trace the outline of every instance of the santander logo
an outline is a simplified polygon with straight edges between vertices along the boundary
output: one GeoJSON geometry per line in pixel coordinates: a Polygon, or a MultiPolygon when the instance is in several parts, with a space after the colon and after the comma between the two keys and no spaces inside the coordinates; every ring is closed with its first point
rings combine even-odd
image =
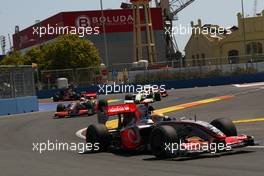
{"type": "Polygon", "coordinates": [[[112,106],[114,107],[109,107],[108,111],[111,112],[118,112],[129,111],[129,107],[127,106],[112,106]]]}

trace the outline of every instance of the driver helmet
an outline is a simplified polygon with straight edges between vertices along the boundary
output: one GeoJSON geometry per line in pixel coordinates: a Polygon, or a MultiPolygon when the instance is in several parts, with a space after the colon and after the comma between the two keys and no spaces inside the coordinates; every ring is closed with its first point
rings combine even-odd
{"type": "Polygon", "coordinates": [[[151,120],[155,123],[162,121],[165,117],[163,114],[156,114],[151,116],[151,120]]]}

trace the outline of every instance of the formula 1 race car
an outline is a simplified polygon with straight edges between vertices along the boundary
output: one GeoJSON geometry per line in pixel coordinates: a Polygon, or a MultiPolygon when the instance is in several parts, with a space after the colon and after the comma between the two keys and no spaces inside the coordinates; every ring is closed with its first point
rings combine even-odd
{"type": "Polygon", "coordinates": [[[163,90],[159,90],[161,96],[163,97],[167,97],[168,95],[167,91],[165,90],[161,91],[163,90]]]}
{"type": "Polygon", "coordinates": [[[161,94],[158,92],[152,93],[151,91],[150,93],[145,91],[141,91],[136,94],[129,94],[125,96],[125,100],[124,101],[125,104],[132,103],[140,104],[145,103],[152,103],[156,101],[161,101],[161,94]]]}
{"type": "Polygon", "coordinates": [[[80,95],[77,93],[72,89],[68,88],[69,89],[65,89],[60,91],[56,93],[55,94],[52,98],[54,102],[63,101],[73,101],[78,100],[80,99],[80,95]]]}
{"type": "Polygon", "coordinates": [[[63,104],[58,104],[57,106],[57,110],[54,115],[54,118],[63,118],[79,116],[86,115],[92,115],[96,113],[97,108],[97,104],[95,100],[84,100],[80,102],[73,102],[66,106],[63,104]]]}
{"type": "Polygon", "coordinates": [[[103,124],[93,124],[88,127],[86,133],[86,143],[99,144],[99,151],[106,151],[113,150],[117,151],[121,150],[130,151],[150,151],[158,158],[167,158],[197,154],[219,152],[226,152],[235,148],[243,147],[255,144],[253,136],[241,135],[237,135],[237,131],[235,126],[230,119],[222,118],[214,120],[210,123],[196,120],[174,119],[157,115],[153,115],[147,116],[142,113],[135,104],[121,104],[123,105],[107,106],[107,115],[110,117],[118,117],[118,124],[117,128],[109,129],[103,124]]]}

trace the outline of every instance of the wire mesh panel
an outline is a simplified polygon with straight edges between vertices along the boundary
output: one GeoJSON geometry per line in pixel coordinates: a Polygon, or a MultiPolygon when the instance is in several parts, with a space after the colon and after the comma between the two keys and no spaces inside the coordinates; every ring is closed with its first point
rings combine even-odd
{"type": "Polygon", "coordinates": [[[11,77],[10,79],[11,74],[7,72],[8,73],[1,73],[0,76],[0,99],[9,98],[13,97],[12,94],[13,90],[12,92],[12,86],[11,77]]]}
{"type": "Polygon", "coordinates": [[[41,71],[41,77],[42,89],[50,89],[57,88],[57,80],[60,78],[65,78],[67,79],[69,84],[71,85],[78,86],[88,86],[97,83],[99,79],[96,78],[98,78],[98,74],[100,74],[100,69],[95,67],[91,67],[89,68],[79,68],[75,69],[47,70],[41,71]]]}
{"type": "Polygon", "coordinates": [[[60,78],[67,78],[70,84],[71,83],[75,82],[74,72],[73,69],[63,69],[59,70],[49,70],[41,71],[41,81],[43,85],[43,89],[49,89],[56,88],[57,86],[57,79],[60,78]]]}
{"type": "Polygon", "coordinates": [[[8,98],[22,97],[29,96],[33,96],[36,94],[34,80],[34,71],[31,66],[21,66],[17,67],[13,66],[1,66],[0,69],[0,97],[1,99],[8,98]]]}
{"type": "Polygon", "coordinates": [[[97,78],[96,80],[99,71],[98,68],[79,68],[81,69],[76,69],[75,73],[76,77],[76,83],[80,86],[85,86],[92,85],[97,83],[97,78]]]}
{"type": "Polygon", "coordinates": [[[214,58],[187,59],[183,58],[180,60],[174,60],[152,63],[146,62],[124,63],[116,63],[112,64],[110,63],[108,67],[103,67],[77,68],[73,69],[51,70],[41,71],[41,79],[42,89],[50,89],[57,88],[57,78],[67,78],[69,83],[75,86],[85,87],[96,84],[113,83],[113,82],[120,83],[130,83],[145,82],[169,80],[203,78],[222,76],[249,74],[253,73],[264,72],[264,55],[259,55],[257,56],[239,56],[239,62],[237,63],[232,62],[233,58],[224,57],[214,58]]]}

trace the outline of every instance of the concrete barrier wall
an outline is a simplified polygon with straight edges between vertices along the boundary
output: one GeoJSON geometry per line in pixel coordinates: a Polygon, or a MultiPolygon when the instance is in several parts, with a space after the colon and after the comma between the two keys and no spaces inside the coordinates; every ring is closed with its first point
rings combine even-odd
{"type": "Polygon", "coordinates": [[[39,110],[38,103],[38,98],[35,96],[31,96],[29,97],[22,97],[11,99],[0,99],[0,115],[7,115],[23,113],[31,112],[35,112],[39,110]]]}

